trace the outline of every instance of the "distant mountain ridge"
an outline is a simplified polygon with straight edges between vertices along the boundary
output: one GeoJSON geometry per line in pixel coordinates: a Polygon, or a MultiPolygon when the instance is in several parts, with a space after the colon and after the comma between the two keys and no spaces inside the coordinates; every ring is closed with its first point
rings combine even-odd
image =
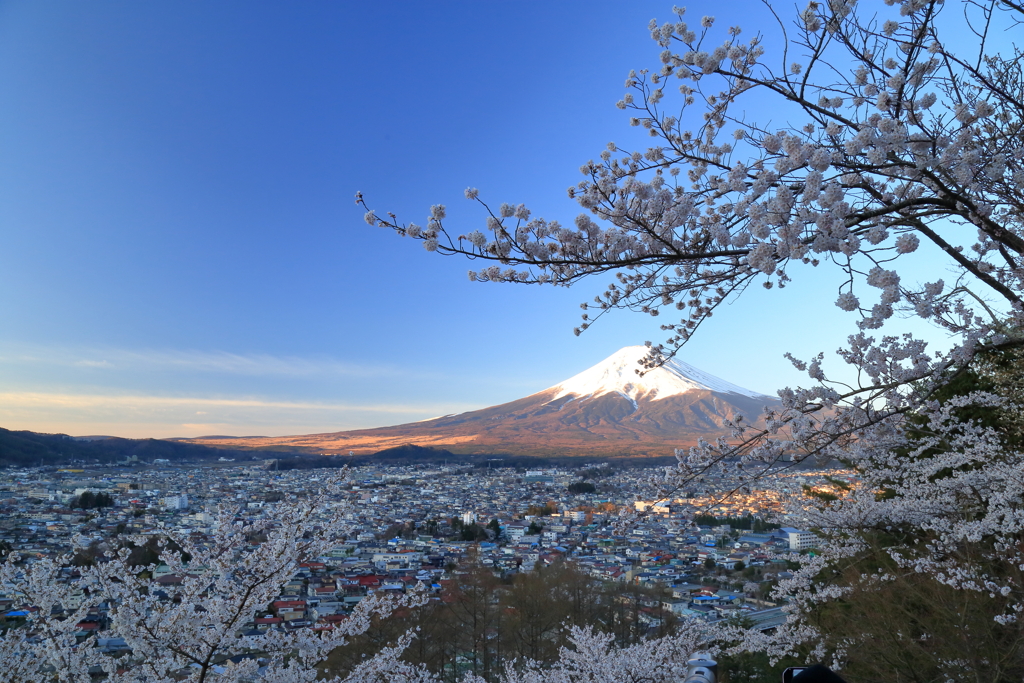
{"type": "Polygon", "coordinates": [[[672,360],[639,376],[636,372],[648,350],[643,345],[623,348],[596,365],[560,383],[529,396],[497,406],[390,427],[288,437],[194,438],[193,443],[234,448],[293,449],[319,453],[368,453],[410,444],[448,449],[454,453],[486,452],[544,456],[670,456],[675,448],[695,445],[699,439],[713,439],[729,433],[725,424],[740,415],[754,423],[766,405],[778,404],[778,399],[740,387],[678,360],[672,360]]]}
{"type": "Polygon", "coordinates": [[[47,434],[28,431],[14,431],[0,428],[0,466],[40,466],[106,464],[124,461],[132,455],[145,462],[159,459],[175,462],[211,462],[227,455],[249,459],[255,454],[251,451],[229,451],[197,444],[158,439],[129,439],[101,436],[73,437],[62,434],[47,434]]]}

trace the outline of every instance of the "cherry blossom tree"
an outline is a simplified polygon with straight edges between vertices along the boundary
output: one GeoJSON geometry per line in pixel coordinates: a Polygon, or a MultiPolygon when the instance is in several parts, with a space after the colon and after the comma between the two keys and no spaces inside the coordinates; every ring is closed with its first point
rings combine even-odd
{"type": "MultiPolygon", "coordinates": [[[[280,504],[264,517],[247,521],[227,505],[217,517],[211,535],[192,535],[168,530],[160,558],[176,581],[165,585],[152,577],[157,565],[133,566],[128,547],[109,553],[94,566],[82,569],[77,581],[67,580],[71,556],[25,562],[14,553],[0,570],[0,587],[31,609],[26,625],[8,630],[0,639],[0,659],[4,664],[4,680],[88,682],[101,671],[111,683],[174,681],[316,681],[318,664],[351,636],[367,629],[373,616],[387,616],[395,606],[420,602],[415,595],[403,599],[363,598],[346,620],[321,629],[269,630],[257,636],[245,625],[265,612],[304,560],[325,556],[346,529],[341,520],[338,481],[331,482],[320,494],[298,505],[280,504]],[[77,644],[75,633],[91,610],[105,602],[110,609],[106,636],[123,638],[129,652],[116,658],[103,653],[91,638],[77,644]]],[[[409,634],[400,644],[363,663],[349,678],[356,681],[415,679],[419,674],[398,658],[409,634]]]]}
{"type": "MultiPolygon", "coordinates": [[[[1011,429],[977,419],[980,410],[1019,411],[1019,393],[980,388],[953,394],[946,389],[987,361],[1024,345],[1024,134],[1024,59],[1014,42],[1024,5],[1006,0],[886,0],[884,4],[813,0],[794,16],[777,16],[778,49],[768,51],[762,35],[721,27],[708,15],[693,22],[677,7],[673,20],[648,26],[661,51],[659,67],[629,72],[618,107],[630,113],[629,123],[650,135],[650,146],[632,151],[614,143],[580,168],[584,178],[568,192],[585,210],[569,225],[534,216],[526,205],[487,204],[473,187],[464,194],[483,207],[482,228],[464,232],[449,229],[444,205],[434,205],[424,226],[376,212],[357,194],[367,222],[422,242],[427,251],[461,255],[484,265],[468,273],[472,281],[570,285],[590,276],[611,276],[604,294],[585,304],[579,333],[611,309],[680,316],[662,326],[666,339],[649,343],[648,369],[673,356],[722,305],[757,283],[769,289],[794,285],[807,268],[829,268],[843,277],[834,304],[851,316],[851,334],[839,358],[852,367],[855,379],[844,383],[825,376],[823,356],[790,360],[810,377],[809,387],[781,390],[782,407],[766,412],[764,429],[737,422],[732,437],[676,453],[680,464],[670,474],[668,488],[688,485],[717,467],[735,467],[752,478],[783,462],[837,458],[862,472],[863,486],[805,513],[804,523],[828,535],[827,548],[778,591],[792,601],[790,623],[770,639],[744,635],[746,647],[783,655],[800,643],[818,643],[814,656],[825,657],[825,637],[805,618],[820,605],[848,596],[850,587],[830,577],[863,552],[866,531],[881,531],[899,538],[887,551],[898,571],[920,573],[945,586],[996,600],[994,627],[1018,629],[1024,590],[1017,567],[1024,567],[1024,462],[1011,429]],[[937,351],[899,326],[905,317],[927,321],[948,337],[949,349],[937,351]],[[918,283],[906,263],[923,256],[948,276],[918,283]],[[771,102],[771,124],[756,118],[771,102]]],[[[953,661],[945,674],[957,678],[964,667],[953,661]]],[[[843,648],[829,646],[839,664],[843,648]]]]}
{"type": "MultiPolygon", "coordinates": [[[[632,683],[668,683],[685,680],[687,672],[687,661],[710,641],[708,629],[699,622],[692,622],[684,625],[680,632],[674,636],[645,641],[628,647],[618,648],[614,646],[614,636],[585,628],[572,627],[570,635],[571,647],[562,647],[560,660],[552,667],[544,667],[533,661],[509,662],[501,679],[502,683],[621,683],[625,681],[632,683]]],[[[485,683],[485,679],[469,674],[463,683],[485,683]]],[[[714,649],[710,648],[704,654],[712,653],[714,649]]]]}

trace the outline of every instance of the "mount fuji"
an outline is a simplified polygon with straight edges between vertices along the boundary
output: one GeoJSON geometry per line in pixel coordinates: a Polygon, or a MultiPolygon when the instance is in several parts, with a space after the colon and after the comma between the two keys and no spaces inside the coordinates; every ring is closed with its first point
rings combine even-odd
{"type": "Polygon", "coordinates": [[[317,452],[368,453],[407,444],[442,447],[456,453],[499,453],[552,456],[585,455],[670,456],[675,448],[692,446],[701,438],[710,440],[729,432],[724,423],[740,415],[755,424],[765,406],[778,404],[777,398],[751,391],[711,375],[682,361],[670,360],[640,376],[637,371],[648,350],[640,345],[621,349],[594,366],[554,386],[515,401],[478,410],[398,426],[291,437],[233,438],[221,444],[217,436],[190,440],[199,443],[234,447],[293,448],[317,452]]]}

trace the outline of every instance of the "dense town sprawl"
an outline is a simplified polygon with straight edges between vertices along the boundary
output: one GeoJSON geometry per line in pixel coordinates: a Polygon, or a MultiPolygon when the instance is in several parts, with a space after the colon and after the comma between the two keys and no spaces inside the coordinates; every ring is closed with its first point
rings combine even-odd
{"type": "MultiPolygon", "coordinates": [[[[643,607],[634,612],[642,627],[656,629],[668,618],[714,620],[743,617],[755,628],[770,629],[785,619],[780,606],[770,600],[770,585],[787,575],[787,553],[814,552],[815,534],[784,525],[784,505],[807,495],[857,483],[853,473],[838,470],[780,471],[765,478],[759,488],[722,497],[736,486],[728,477],[709,478],[703,489],[679,498],[652,500],[657,472],[649,469],[617,469],[601,465],[584,469],[525,470],[430,465],[355,468],[345,473],[350,482],[334,505],[323,508],[323,516],[343,515],[351,532],[324,557],[306,558],[274,602],[245,626],[254,633],[274,629],[325,628],[338,621],[364,597],[380,591],[405,592],[417,584],[425,586],[438,601],[457,588],[468,567],[487,569],[504,578],[565,562],[605,586],[647,586],[643,607]],[[628,525],[621,522],[624,510],[634,513],[628,525]]],[[[76,535],[87,542],[64,572],[66,581],[75,583],[78,565],[103,560],[103,552],[131,543],[142,564],[155,561],[152,542],[173,532],[201,537],[211,531],[218,511],[231,507],[244,519],[274,515],[274,509],[310,495],[331,472],[325,470],[277,471],[267,465],[179,466],[139,465],[82,470],[47,468],[8,469],[0,477],[0,548],[28,563],[69,553],[76,535]]],[[[80,625],[79,638],[96,637],[98,646],[115,653],[124,641],[106,629],[105,604],[100,603],[80,625]]],[[[23,603],[15,593],[0,596],[2,627],[16,627],[33,605],[23,603]]],[[[153,577],[166,586],[169,599],[179,579],[164,566],[152,564],[153,577]]]]}

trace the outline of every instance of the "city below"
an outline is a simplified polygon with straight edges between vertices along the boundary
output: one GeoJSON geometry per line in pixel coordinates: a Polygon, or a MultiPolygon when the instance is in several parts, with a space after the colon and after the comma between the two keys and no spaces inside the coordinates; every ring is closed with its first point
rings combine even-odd
{"type": "MultiPolygon", "coordinates": [[[[0,551],[16,554],[23,571],[55,561],[62,598],[51,615],[74,624],[74,638],[114,657],[134,656],[130,640],[116,630],[117,601],[91,600],[85,582],[116,555],[167,608],[204,577],[208,568],[190,558],[174,567],[166,552],[185,545],[217,562],[230,525],[273,530],[329,483],[342,486],[317,503],[296,533],[329,540],[316,554],[299,554],[287,563],[280,585],[229,630],[247,657],[259,659],[266,638],[338,631],[347,620],[357,623],[366,597],[426,601],[419,610],[397,611],[344,648],[335,648],[321,665],[324,672],[346,673],[410,629],[419,630],[421,645],[402,656],[452,681],[466,671],[492,678],[503,660],[553,661],[574,627],[600,629],[624,647],[693,626],[724,621],[768,633],[788,620],[772,589],[798,567],[798,555],[814,553],[819,538],[790,517],[813,499],[840,495],[861,483],[854,472],[780,462],[750,486],[734,474],[707,475],[698,486],[663,494],[664,462],[674,449],[728,435],[736,424],[779,402],[675,360],[638,374],[647,347],[625,347],[591,368],[541,392],[497,406],[405,425],[351,432],[285,437],[214,437],[166,440],[131,440],[100,436],[77,437],[0,431],[0,551]]],[[[0,595],[0,614],[9,628],[27,623],[37,607],[13,590],[0,595]]],[[[265,534],[255,532],[236,552],[238,562],[261,555],[265,534]]]]}
{"type": "MultiPolygon", "coordinates": [[[[419,584],[439,601],[460,589],[460,577],[483,568],[502,580],[565,565],[629,600],[637,600],[633,628],[656,631],[672,620],[746,618],[752,627],[769,630],[786,619],[780,605],[771,600],[771,587],[792,568],[791,554],[814,552],[815,535],[785,525],[784,504],[859,483],[851,471],[779,469],[764,476],[758,489],[729,495],[738,482],[726,476],[708,478],[701,489],[681,498],[655,499],[659,470],[598,465],[569,469],[536,470],[458,466],[357,467],[345,472],[344,492],[318,512],[325,518],[343,514],[348,532],[326,556],[306,558],[272,604],[244,627],[252,632],[325,628],[342,618],[364,597],[379,592],[404,593],[419,584]]],[[[100,561],[104,552],[129,544],[145,564],[146,540],[169,536],[201,538],[213,532],[219,512],[235,510],[238,520],[273,519],[278,506],[293,504],[316,492],[321,482],[339,470],[275,470],[273,461],[245,464],[104,466],[91,469],[9,468],[0,475],[0,548],[18,553],[26,564],[70,553],[74,536],[85,538],[62,580],[75,583],[79,566],[100,561]]],[[[125,643],[116,633],[107,633],[106,603],[99,604],[81,622],[78,638],[97,637],[98,647],[115,654],[125,643]]],[[[0,597],[3,619],[14,624],[34,606],[21,603],[16,594],[0,597]]],[[[152,564],[153,577],[170,591],[180,580],[165,565],[152,564]]]]}

